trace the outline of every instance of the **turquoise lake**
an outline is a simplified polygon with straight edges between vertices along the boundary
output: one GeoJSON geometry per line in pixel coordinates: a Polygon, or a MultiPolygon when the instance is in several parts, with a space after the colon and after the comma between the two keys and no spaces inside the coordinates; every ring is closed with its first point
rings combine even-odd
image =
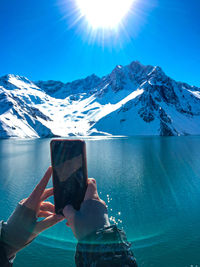
{"type": "MultiPolygon", "coordinates": [[[[124,229],[129,240],[133,245],[133,250],[139,266],[150,267],[200,267],[200,136],[186,136],[184,137],[139,137],[106,139],[100,138],[86,138],[89,177],[93,177],[97,180],[98,190],[101,198],[105,200],[108,206],[111,222],[116,222],[120,228],[124,229]]],[[[13,210],[18,202],[29,195],[50,164],[50,139],[20,140],[0,140],[0,220],[6,220],[13,210]]],[[[17,254],[14,267],[26,266],[31,267],[75,266],[74,257],[76,242],[69,227],[62,222],[41,234],[33,243],[17,254]]]]}

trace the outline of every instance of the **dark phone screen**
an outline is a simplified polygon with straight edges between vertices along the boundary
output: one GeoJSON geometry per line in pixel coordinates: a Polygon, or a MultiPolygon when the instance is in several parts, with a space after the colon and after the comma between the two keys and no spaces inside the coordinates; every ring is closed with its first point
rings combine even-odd
{"type": "Polygon", "coordinates": [[[87,176],[86,161],[85,146],[85,142],[80,140],[51,140],[51,152],[53,172],[54,195],[55,205],[55,210],[57,214],[62,213],[62,209],[68,204],[71,204],[75,209],[79,210],[82,202],[84,198],[87,186],[87,176]]]}

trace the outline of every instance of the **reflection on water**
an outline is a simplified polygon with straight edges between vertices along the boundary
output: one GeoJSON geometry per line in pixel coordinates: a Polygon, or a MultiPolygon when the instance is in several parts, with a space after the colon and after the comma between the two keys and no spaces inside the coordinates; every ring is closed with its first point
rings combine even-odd
{"type": "MultiPolygon", "coordinates": [[[[108,204],[109,216],[112,223],[117,223],[120,228],[124,227],[129,240],[133,241],[135,253],[140,266],[151,266],[158,267],[162,266],[179,267],[200,264],[200,255],[199,251],[200,241],[200,214],[199,210],[200,194],[200,137],[188,137],[146,137],[97,139],[91,138],[86,138],[89,176],[96,178],[100,196],[108,204]]],[[[0,140],[0,169],[1,219],[6,219],[14,208],[17,202],[28,195],[42,176],[50,163],[49,139],[42,139],[38,140],[0,140]]],[[[56,261],[64,266],[74,266],[73,254],[76,242],[70,230],[64,222],[46,231],[27,248],[18,255],[15,266],[44,266],[55,266],[56,261]]]]}

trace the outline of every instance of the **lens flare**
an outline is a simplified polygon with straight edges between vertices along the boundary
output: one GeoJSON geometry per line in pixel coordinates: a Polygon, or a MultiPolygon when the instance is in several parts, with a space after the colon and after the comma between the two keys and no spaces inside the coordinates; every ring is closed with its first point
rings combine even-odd
{"type": "Polygon", "coordinates": [[[118,27],[122,20],[130,10],[134,0],[76,0],[77,7],[80,11],[80,15],[86,19],[90,26],[94,29],[102,28],[105,29],[113,29],[118,27]]]}

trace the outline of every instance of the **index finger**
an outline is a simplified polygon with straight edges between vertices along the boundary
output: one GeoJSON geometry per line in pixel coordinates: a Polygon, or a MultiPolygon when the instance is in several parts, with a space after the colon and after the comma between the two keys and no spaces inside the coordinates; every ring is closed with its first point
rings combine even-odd
{"type": "Polygon", "coordinates": [[[40,200],[40,198],[44,191],[51,177],[52,173],[52,167],[50,166],[47,170],[45,174],[41,180],[35,188],[29,197],[29,199],[32,198],[40,200]]]}

